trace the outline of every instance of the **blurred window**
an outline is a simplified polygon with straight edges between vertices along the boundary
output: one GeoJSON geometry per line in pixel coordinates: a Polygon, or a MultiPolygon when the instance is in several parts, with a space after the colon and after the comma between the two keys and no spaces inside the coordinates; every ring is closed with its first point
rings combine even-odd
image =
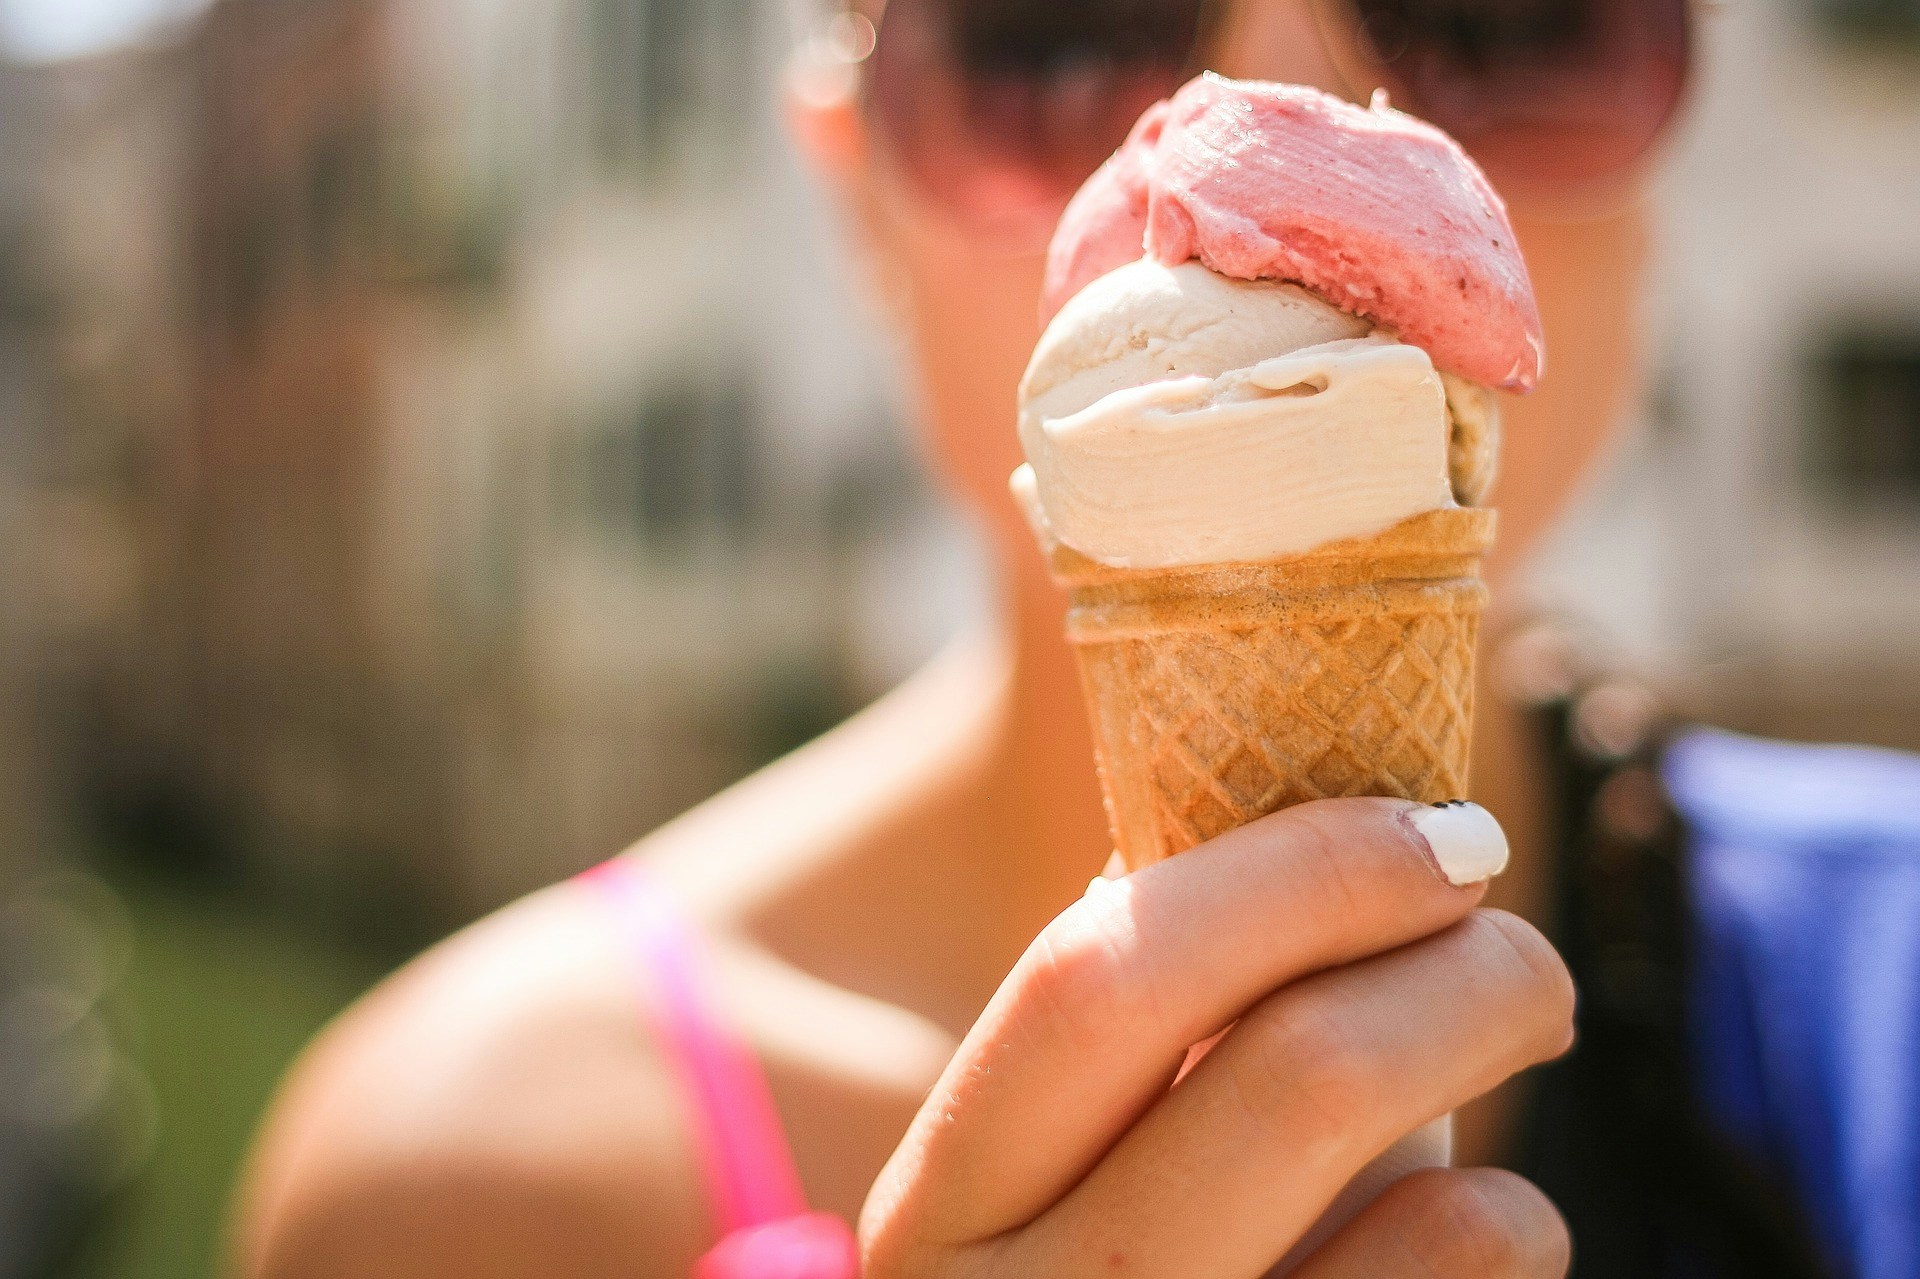
{"type": "Polygon", "coordinates": [[[1818,489],[1836,508],[1920,515],[1920,318],[1906,326],[1844,331],[1831,339],[1817,359],[1815,386],[1820,401],[1812,418],[1814,433],[1810,452],[1818,489]]]}
{"type": "Polygon", "coordinates": [[[397,278],[475,292],[489,289],[501,283],[517,230],[511,193],[502,174],[475,166],[448,175],[437,162],[436,139],[423,129],[395,130],[384,137],[370,127],[356,146],[365,148],[365,208],[349,209],[348,235],[364,235],[385,269],[397,278]]]}
{"type": "Polygon", "coordinates": [[[654,551],[679,552],[710,536],[725,546],[738,547],[752,534],[759,493],[754,406],[745,392],[701,380],[667,385],[628,412],[611,415],[608,424],[584,441],[565,471],[562,507],[582,512],[594,527],[654,551]]]}
{"type": "Polygon", "coordinates": [[[638,476],[631,492],[632,512],[644,541],[653,546],[670,547],[686,541],[697,530],[701,516],[701,456],[710,408],[703,395],[693,387],[679,386],[653,398],[641,407],[632,432],[637,447],[634,457],[638,476]]]}
{"type": "Polygon", "coordinates": [[[860,447],[849,451],[830,473],[824,497],[824,528],[831,544],[840,550],[894,535],[911,517],[916,505],[926,499],[924,471],[908,450],[906,434],[890,416],[876,417],[862,434],[860,447]]]}
{"type": "Polygon", "coordinates": [[[349,205],[350,161],[339,134],[329,133],[321,138],[308,154],[304,206],[305,246],[309,270],[319,277],[329,274],[336,264],[345,240],[345,223],[349,205]]]}
{"type": "Polygon", "coordinates": [[[0,323],[27,323],[38,317],[42,300],[40,290],[32,278],[25,236],[10,228],[0,227],[0,323]]]}
{"type": "Polygon", "coordinates": [[[1846,39],[1866,42],[1892,40],[1920,46],[1920,0],[1816,0],[1816,7],[1830,27],[1846,39]]]}
{"type": "Polygon", "coordinates": [[[749,396],[737,386],[718,391],[712,396],[704,440],[706,451],[704,468],[710,516],[720,531],[731,540],[742,540],[750,531],[759,494],[757,490],[753,411],[749,396]]]}
{"type": "Polygon", "coordinates": [[[310,270],[317,276],[328,275],[369,231],[376,197],[377,137],[373,127],[363,122],[335,126],[321,135],[307,156],[303,207],[306,256],[310,270]]]}
{"type": "Polygon", "coordinates": [[[272,202],[257,197],[241,201],[237,224],[218,246],[219,272],[225,286],[220,299],[228,334],[245,339],[260,323],[276,286],[281,248],[278,221],[272,202]]]}
{"type": "Polygon", "coordinates": [[[744,0],[590,0],[588,35],[594,61],[596,136],[603,161],[615,172],[636,173],[650,179],[671,179],[706,170],[739,142],[747,115],[742,104],[753,99],[751,48],[753,7],[744,0]]]}
{"type": "Polygon", "coordinates": [[[639,8],[632,0],[589,0],[586,40],[593,62],[591,81],[594,89],[592,107],[598,151],[609,165],[621,165],[634,150],[634,112],[632,102],[635,84],[633,57],[638,44],[639,8]]]}
{"type": "Polygon", "coordinates": [[[689,0],[644,0],[641,37],[640,78],[640,127],[648,138],[647,159],[655,167],[667,158],[662,153],[664,141],[698,105],[699,68],[695,63],[699,47],[696,38],[705,5],[689,0]]]}

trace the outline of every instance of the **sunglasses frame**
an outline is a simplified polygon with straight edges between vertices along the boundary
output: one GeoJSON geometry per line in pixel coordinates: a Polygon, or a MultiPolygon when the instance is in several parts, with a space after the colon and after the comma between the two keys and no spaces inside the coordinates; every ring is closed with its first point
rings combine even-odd
{"type": "MultiPolygon", "coordinates": [[[[1568,182],[1511,172],[1495,174],[1497,184],[1510,196],[1523,193],[1530,209],[1567,216],[1589,216],[1604,212],[1631,197],[1681,115],[1695,79],[1697,29],[1702,16],[1718,7],[1718,0],[1685,0],[1685,44],[1680,52],[1680,83],[1658,126],[1633,158],[1590,180],[1568,182]]],[[[883,25],[893,4],[912,0],[843,0],[819,15],[801,44],[817,70],[825,70],[870,120],[875,114],[874,59],[881,50],[883,25]]],[[[1309,7],[1321,41],[1349,96],[1363,100],[1383,84],[1382,67],[1361,48],[1357,0],[1310,0],[1309,7]]],[[[1194,41],[1181,65],[1193,74],[1201,70],[1206,42],[1238,0],[1198,0],[1194,41]]],[[[1023,233],[1014,237],[1024,243],[1034,237],[1023,233]]],[[[1073,192],[1067,191],[1061,198],[1061,207],[1073,192]]],[[[1407,104],[1418,112],[1418,102],[1407,104]]]]}

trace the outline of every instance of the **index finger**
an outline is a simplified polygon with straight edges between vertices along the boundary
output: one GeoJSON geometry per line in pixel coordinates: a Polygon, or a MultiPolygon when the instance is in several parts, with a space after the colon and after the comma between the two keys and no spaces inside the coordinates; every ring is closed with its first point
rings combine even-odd
{"type": "Polygon", "coordinates": [[[918,1238],[958,1244],[991,1237],[1031,1221],[1072,1188],[1168,1086],[1188,1047],[1218,1032],[1267,993],[1304,976],[1414,942],[1461,921],[1482,898],[1484,881],[1505,865],[1506,843],[1491,815],[1473,804],[1431,808],[1393,799],[1343,799],[1303,805],[1269,817],[1119,881],[1098,881],[1030,946],[963,1043],[876,1187],[877,1210],[918,1238]]]}

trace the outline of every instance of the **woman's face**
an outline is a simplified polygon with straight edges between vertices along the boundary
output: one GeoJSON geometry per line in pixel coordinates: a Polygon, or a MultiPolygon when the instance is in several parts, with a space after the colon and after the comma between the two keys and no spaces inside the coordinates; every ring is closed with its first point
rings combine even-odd
{"type": "MultiPolygon", "coordinates": [[[[913,361],[925,440],[944,480],[986,518],[992,531],[1024,544],[1027,535],[1008,494],[1007,479],[1021,460],[1014,424],[1016,388],[1036,339],[1045,247],[1036,236],[1017,246],[966,228],[920,192],[866,118],[854,95],[811,87],[789,95],[795,134],[848,213],[884,307],[902,329],[913,361]]],[[[1502,537],[1493,572],[1523,553],[1553,519],[1622,419],[1639,371],[1633,336],[1643,256],[1642,215],[1637,207],[1580,222],[1535,220],[1517,206],[1513,217],[1533,272],[1548,335],[1549,371],[1540,391],[1523,399],[1509,399],[1501,485],[1502,537]]],[[[1346,92],[1304,0],[1240,0],[1224,9],[1204,64],[1232,77],[1290,81],[1346,92]]]]}

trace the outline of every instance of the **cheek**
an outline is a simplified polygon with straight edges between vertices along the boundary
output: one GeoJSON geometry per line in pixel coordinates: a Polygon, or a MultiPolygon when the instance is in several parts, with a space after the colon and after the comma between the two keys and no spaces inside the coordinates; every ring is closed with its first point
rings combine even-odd
{"type": "Polygon", "coordinates": [[[940,482],[969,505],[998,520],[1013,510],[1007,481],[1024,459],[1018,443],[1012,408],[996,416],[983,415],[970,419],[950,414],[926,414],[922,431],[929,458],[940,482]]]}
{"type": "Polygon", "coordinates": [[[1603,221],[1569,225],[1519,223],[1516,227],[1527,253],[1546,327],[1548,354],[1547,373],[1534,395],[1506,400],[1501,479],[1493,500],[1501,512],[1501,537],[1495,556],[1496,569],[1523,556],[1555,520],[1593,464],[1622,431],[1641,387],[1642,365],[1639,324],[1647,238],[1644,216],[1636,210],[1603,221]]]}
{"type": "MultiPolygon", "coordinates": [[[[1038,302],[1044,269],[1044,244],[1026,253],[998,252],[951,225],[904,184],[895,168],[873,152],[862,135],[844,151],[855,158],[829,168],[844,213],[852,227],[863,273],[882,317],[899,334],[923,452],[946,487],[997,521],[1017,517],[1006,483],[1021,460],[1015,420],[1016,390],[1039,333],[1038,302]]],[[[858,117],[849,117],[848,128],[859,132],[858,117]]]]}
{"type": "Polygon", "coordinates": [[[999,255],[955,236],[924,231],[903,245],[901,297],[928,446],[945,481],[963,496],[998,517],[1011,511],[1006,480],[1022,459],[1015,424],[1017,388],[1039,331],[1037,311],[1043,260],[1038,254],[999,255]]]}

